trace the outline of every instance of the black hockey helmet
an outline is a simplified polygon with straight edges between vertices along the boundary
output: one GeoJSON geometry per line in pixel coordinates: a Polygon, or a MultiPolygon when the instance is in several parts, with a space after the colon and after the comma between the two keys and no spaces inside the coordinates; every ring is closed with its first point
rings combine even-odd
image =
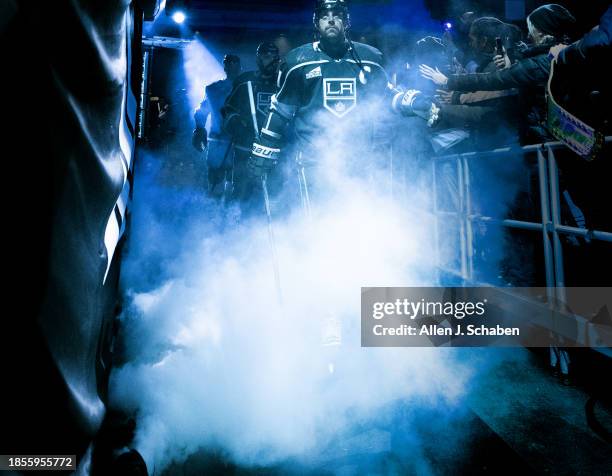
{"type": "Polygon", "coordinates": [[[321,16],[329,11],[334,11],[339,12],[343,15],[346,28],[348,30],[350,26],[350,15],[348,7],[346,0],[316,0],[316,2],[313,17],[313,24],[315,29],[319,28],[318,27],[318,22],[321,16]]]}
{"type": "Polygon", "coordinates": [[[270,75],[274,74],[277,68],[280,61],[280,55],[278,47],[274,43],[270,42],[263,42],[258,45],[256,53],[256,57],[257,65],[260,71],[265,75],[270,75]],[[273,55],[274,60],[265,67],[261,58],[266,55],[273,55]]]}
{"type": "Polygon", "coordinates": [[[264,42],[263,42],[258,45],[256,53],[257,57],[259,57],[267,54],[271,54],[275,56],[279,56],[279,50],[277,46],[273,43],[268,41],[264,42]]]}

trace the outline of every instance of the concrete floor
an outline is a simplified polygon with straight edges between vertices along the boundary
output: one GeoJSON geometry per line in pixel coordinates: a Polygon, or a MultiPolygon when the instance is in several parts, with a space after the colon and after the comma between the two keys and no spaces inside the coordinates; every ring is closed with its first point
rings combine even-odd
{"type": "MultiPolygon", "coordinates": [[[[559,474],[612,475],[612,446],[589,427],[586,411],[590,396],[583,385],[565,386],[550,373],[541,357],[522,349],[515,349],[525,355],[525,361],[520,363],[507,361],[494,368],[479,380],[479,384],[468,400],[468,405],[485,424],[498,435],[526,462],[539,473],[561,475],[559,474]]],[[[612,411],[598,402],[594,408],[594,414],[604,428],[612,429],[612,411]]],[[[611,381],[609,373],[600,377],[611,381]]]]}

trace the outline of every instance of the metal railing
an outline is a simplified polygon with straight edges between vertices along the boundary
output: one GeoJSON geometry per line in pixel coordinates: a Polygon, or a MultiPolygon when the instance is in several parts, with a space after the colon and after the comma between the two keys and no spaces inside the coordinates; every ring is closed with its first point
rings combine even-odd
{"type": "MultiPolygon", "coordinates": [[[[471,152],[437,157],[432,161],[433,183],[433,210],[435,217],[435,241],[439,267],[443,269],[441,264],[440,241],[440,219],[453,217],[459,222],[460,271],[455,273],[467,284],[475,284],[474,279],[474,225],[478,223],[496,224],[503,227],[542,232],[546,286],[550,291],[549,298],[554,299],[558,302],[565,302],[564,290],[565,280],[563,250],[560,235],[570,235],[612,243],[612,232],[593,230],[563,225],[561,221],[561,205],[559,187],[559,172],[554,151],[565,146],[560,142],[549,142],[521,147],[511,147],[482,152],[471,152]],[[498,219],[473,212],[470,176],[470,164],[472,160],[480,160],[485,158],[498,159],[509,156],[518,156],[533,152],[537,153],[537,163],[541,216],[541,222],[534,222],[509,219],[498,219]],[[439,209],[438,204],[437,168],[440,163],[453,161],[457,164],[457,186],[458,202],[457,211],[444,211],[439,209]]],[[[612,143],[612,136],[608,136],[605,143],[612,143]]]]}

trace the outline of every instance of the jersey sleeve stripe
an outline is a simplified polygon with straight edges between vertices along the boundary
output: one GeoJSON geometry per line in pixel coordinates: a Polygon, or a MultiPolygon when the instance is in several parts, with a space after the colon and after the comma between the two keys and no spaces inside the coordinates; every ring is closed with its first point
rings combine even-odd
{"type": "MultiPolygon", "coordinates": [[[[384,71],[384,69],[380,64],[373,61],[366,60],[362,60],[361,63],[363,64],[367,64],[376,66],[382,70],[384,71]]],[[[358,62],[354,60],[350,59],[346,59],[345,61],[355,64],[358,64],[358,62]]]]}
{"type": "Polygon", "coordinates": [[[282,139],[282,137],[281,135],[270,130],[264,127],[261,131],[262,134],[269,136],[275,139],[282,139]]]}

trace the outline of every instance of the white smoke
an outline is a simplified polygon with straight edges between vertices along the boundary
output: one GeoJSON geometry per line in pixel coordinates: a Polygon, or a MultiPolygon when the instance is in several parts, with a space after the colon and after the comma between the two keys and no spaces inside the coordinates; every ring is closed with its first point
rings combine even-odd
{"type": "Polygon", "coordinates": [[[274,226],[282,292],[282,303],[275,287],[274,266],[266,222],[263,216],[231,226],[214,226],[207,205],[188,207],[175,197],[189,192],[169,189],[141,178],[135,192],[134,224],[124,280],[128,305],[122,316],[128,363],[114,372],[111,383],[113,404],[138,416],[137,436],[134,445],[157,474],[174,461],[183,461],[201,448],[220,448],[236,464],[266,466],[292,458],[312,462],[336,437],[349,429],[355,420],[375,420],[376,413],[396,400],[453,406],[459,404],[473,369],[457,358],[453,349],[360,348],[360,287],[365,286],[436,286],[432,217],[421,209],[430,202],[430,191],[413,186],[409,200],[398,200],[383,186],[385,169],[350,175],[342,158],[363,156],[362,148],[329,147],[330,141],[321,140],[321,163],[335,165],[318,169],[328,175],[317,180],[330,185],[319,197],[313,196],[313,216],[308,219],[300,208],[285,216],[275,215],[274,226]],[[159,280],[148,275],[153,268],[137,266],[156,257],[149,244],[139,253],[139,240],[145,241],[153,233],[165,261],[154,271],[159,280]],[[330,322],[340,323],[341,346],[322,346],[323,335],[330,322]],[[176,207],[159,214],[150,211],[167,206],[176,207]],[[161,232],[165,232],[174,254],[170,254],[161,232]],[[178,226],[175,213],[183,215],[178,226]]]}
{"type": "Polygon", "coordinates": [[[196,39],[190,42],[183,51],[184,69],[188,84],[188,96],[191,107],[195,110],[204,98],[204,87],[210,84],[225,77],[223,66],[206,47],[202,42],[196,39]]]}

